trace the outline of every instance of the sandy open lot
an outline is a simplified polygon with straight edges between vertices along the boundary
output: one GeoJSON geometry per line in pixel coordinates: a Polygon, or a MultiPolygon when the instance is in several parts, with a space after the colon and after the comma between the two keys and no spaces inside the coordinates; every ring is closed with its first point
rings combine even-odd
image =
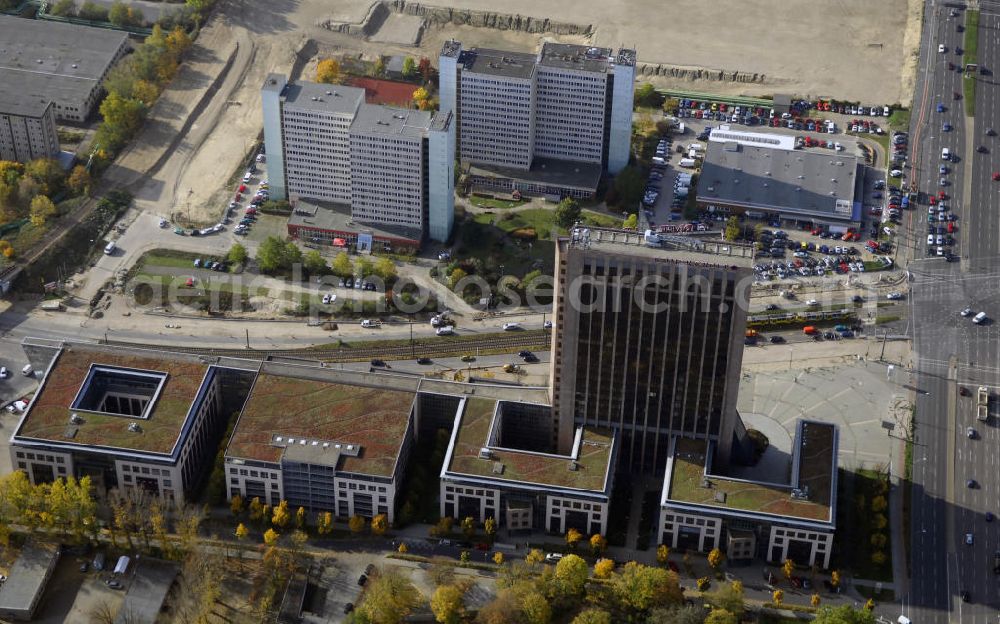
{"type": "MultiPolygon", "coordinates": [[[[370,5],[356,0],[225,0],[199,37],[190,61],[161,100],[143,135],[111,177],[133,188],[140,210],[199,223],[217,222],[230,191],[223,186],[242,164],[261,129],[259,88],[268,71],[311,77],[316,55],[359,54],[369,59],[378,54],[425,55],[435,60],[443,40],[455,37],[468,45],[534,50],[543,39],[587,43],[585,36],[560,37],[455,25],[426,28],[419,48],[358,38],[333,32],[319,25],[328,21],[361,22],[370,5]]],[[[612,0],[603,2],[541,3],[525,0],[507,0],[503,12],[562,20],[595,27],[590,42],[610,46],[636,46],[640,62],[687,68],[705,68],[764,75],[764,82],[730,82],[657,77],[656,84],[700,91],[748,95],[787,92],[805,96],[829,96],[875,103],[908,102],[912,79],[912,47],[918,40],[919,0],[848,0],[819,4],[809,0],[724,0],[708,3],[685,0],[612,0]]],[[[436,4],[479,10],[497,9],[501,7],[485,0],[442,1],[436,4]]],[[[405,22],[409,33],[412,18],[389,20],[375,39],[394,39],[393,33],[405,22]]]]}

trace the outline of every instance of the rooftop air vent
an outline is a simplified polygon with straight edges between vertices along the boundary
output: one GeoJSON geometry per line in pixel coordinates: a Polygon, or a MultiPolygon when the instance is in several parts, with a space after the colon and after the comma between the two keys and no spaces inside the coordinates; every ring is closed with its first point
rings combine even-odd
{"type": "Polygon", "coordinates": [[[502,475],[504,471],[504,464],[500,462],[494,462],[492,469],[492,473],[496,475],[502,475]]]}
{"type": "Polygon", "coordinates": [[[138,422],[129,422],[127,429],[131,432],[138,433],[142,431],[142,430],[138,422]]]}
{"type": "Polygon", "coordinates": [[[70,422],[73,424],[79,424],[83,423],[83,419],[80,415],[76,413],[72,413],[70,417],[70,422]]]}
{"type": "Polygon", "coordinates": [[[700,487],[708,489],[710,489],[712,486],[711,482],[706,478],[702,478],[700,485],[700,487]]]}
{"type": "Polygon", "coordinates": [[[568,470],[571,471],[577,471],[579,467],[578,463],[575,461],[570,461],[568,465],[568,470]]]}
{"type": "Polygon", "coordinates": [[[488,460],[492,458],[492,453],[490,449],[486,447],[482,447],[479,452],[479,458],[488,460]]]}
{"type": "Polygon", "coordinates": [[[717,503],[724,504],[726,501],[727,496],[726,492],[716,491],[714,497],[714,498],[717,503]]]}

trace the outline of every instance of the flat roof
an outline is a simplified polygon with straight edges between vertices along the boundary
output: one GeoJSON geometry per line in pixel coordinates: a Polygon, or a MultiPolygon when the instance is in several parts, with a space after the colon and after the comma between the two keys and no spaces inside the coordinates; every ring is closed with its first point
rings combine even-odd
{"type": "Polygon", "coordinates": [[[325,112],[335,114],[354,114],[365,100],[365,93],[364,88],[304,81],[294,82],[289,82],[284,91],[284,98],[286,105],[291,105],[298,109],[325,112]]]}
{"type": "Polygon", "coordinates": [[[484,48],[473,48],[468,50],[463,50],[459,56],[458,61],[465,72],[475,73],[493,76],[520,79],[530,79],[534,74],[536,62],[536,56],[530,53],[506,51],[484,48]]]}
{"type": "Polygon", "coordinates": [[[115,620],[115,624],[127,624],[131,622],[155,622],[178,572],[177,564],[144,556],[133,560],[134,572],[122,605],[115,620]]]}
{"type": "Polygon", "coordinates": [[[587,427],[582,428],[577,457],[516,450],[489,446],[498,400],[473,397],[467,400],[459,423],[447,468],[448,473],[508,482],[521,482],[539,485],[602,492],[606,490],[608,473],[613,454],[614,436],[610,430],[587,427]],[[490,448],[490,459],[480,458],[481,449],[490,448]],[[569,469],[575,460],[576,470],[569,469]],[[497,467],[502,465],[502,473],[497,467]]]}
{"type": "Polygon", "coordinates": [[[729,269],[749,268],[753,266],[753,249],[752,245],[722,241],[716,238],[702,240],[696,236],[660,234],[661,247],[652,247],[646,244],[645,233],[628,230],[592,227],[578,227],[572,229],[569,237],[559,237],[558,243],[563,254],[571,249],[594,251],[608,254],[647,257],[652,259],[699,266],[711,265],[729,269]]]}
{"type": "Polygon", "coordinates": [[[433,113],[424,111],[372,104],[361,104],[351,125],[351,133],[392,135],[417,139],[425,136],[430,126],[433,113]]]}
{"type": "Polygon", "coordinates": [[[352,216],[350,206],[346,205],[307,199],[298,199],[287,223],[292,226],[347,233],[371,233],[375,239],[403,239],[420,242],[422,236],[419,229],[387,224],[371,224],[360,221],[352,216]]]}
{"type": "Polygon", "coordinates": [[[668,461],[662,502],[667,505],[672,502],[749,513],[755,513],[829,524],[834,524],[837,439],[835,426],[813,421],[801,421],[799,427],[799,434],[789,472],[789,484],[759,482],[745,479],[738,479],[707,473],[706,466],[710,461],[708,442],[679,437],[675,441],[674,453],[668,461]]]}
{"type": "Polygon", "coordinates": [[[278,463],[289,452],[288,458],[308,463],[333,464],[341,471],[387,477],[392,475],[410,418],[415,392],[389,389],[384,385],[368,385],[348,384],[326,379],[321,371],[276,369],[274,375],[265,368],[258,375],[225,451],[227,457],[278,463]],[[347,444],[356,448],[361,450],[355,455],[349,454],[347,444]]]}
{"type": "MultiPolygon", "coordinates": [[[[8,90],[0,91],[0,113],[36,118],[41,117],[45,110],[51,103],[52,99],[39,95],[25,94],[8,90]]],[[[2,79],[2,70],[0,70],[0,79],[2,79]]]]}
{"type": "Polygon", "coordinates": [[[613,69],[614,54],[611,48],[549,42],[542,45],[539,64],[543,66],[591,72],[606,73],[613,69]]]}
{"type": "Polygon", "coordinates": [[[15,438],[39,440],[51,444],[91,445],[135,451],[170,454],[183,430],[189,413],[198,396],[210,367],[197,356],[160,351],[89,346],[78,343],[64,346],[52,361],[39,388],[15,433],[15,438]],[[147,419],[71,409],[74,399],[90,373],[92,365],[98,365],[164,373],[166,377],[153,405],[149,409],[147,419]],[[128,424],[135,421],[140,423],[140,431],[129,431],[128,424]],[[82,416],[78,423],[70,423],[72,412],[82,416]]]}
{"type": "MultiPolygon", "coordinates": [[[[858,158],[840,151],[799,149],[790,150],[774,145],[751,145],[746,141],[714,141],[710,139],[698,183],[697,198],[699,202],[710,203],[714,202],[754,210],[764,210],[849,221],[854,218],[858,167],[858,158]]],[[[766,140],[769,135],[761,134],[761,141],[766,140]]]]}
{"type": "Polygon", "coordinates": [[[0,585],[0,611],[12,612],[17,610],[27,615],[32,609],[32,605],[37,595],[44,591],[49,570],[54,560],[58,558],[58,550],[56,544],[28,542],[22,549],[10,570],[6,581],[0,585]]]}
{"type": "Polygon", "coordinates": [[[23,99],[26,106],[39,98],[63,101],[86,98],[96,86],[121,47],[127,40],[127,34],[118,31],[57,22],[0,15],[0,84],[8,97],[16,100],[23,99]]]}
{"type": "Polygon", "coordinates": [[[469,174],[485,177],[510,179],[530,183],[545,184],[555,187],[583,189],[592,192],[596,191],[603,171],[601,164],[539,157],[534,157],[531,168],[527,171],[517,168],[483,164],[469,164],[469,174]]]}

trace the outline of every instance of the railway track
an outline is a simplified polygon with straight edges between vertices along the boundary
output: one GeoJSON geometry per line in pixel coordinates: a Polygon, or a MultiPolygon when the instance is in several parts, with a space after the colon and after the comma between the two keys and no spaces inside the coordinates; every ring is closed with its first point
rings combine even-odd
{"type": "Polygon", "coordinates": [[[484,350],[493,353],[515,352],[524,349],[546,350],[550,343],[550,332],[545,330],[534,330],[511,333],[486,334],[467,338],[426,337],[409,340],[393,340],[383,344],[374,341],[336,346],[295,349],[276,349],[264,350],[240,348],[206,348],[120,341],[108,341],[108,345],[179,352],[215,357],[230,357],[262,360],[291,359],[331,362],[354,362],[372,359],[397,360],[419,357],[452,357],[475,354],[484,350]]]}

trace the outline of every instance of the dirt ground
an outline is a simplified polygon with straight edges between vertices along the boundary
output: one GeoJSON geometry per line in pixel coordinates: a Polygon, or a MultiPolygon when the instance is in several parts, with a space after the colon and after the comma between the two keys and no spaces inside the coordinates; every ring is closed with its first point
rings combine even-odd
{"type": "MultiPolygon", "coordinates": [[[[230,191],[225,184],[241,166],[261,131],[259,88],[268,72],[312,75],[316,54],[352,54],[372,58],[377,54],[403,53],[435,59],[443,41],[455,37],[467,45],[533,50],[546,36],[462,26],[427,29],[418,48],[363,40],[330,31],[318,25],[327,21],[361,21],[369,5],[355,0],[274,0],[265,4],[248,0],[224,0],[198,39],[190,61],[161,99],[140,139],[108,176],[132,188],[142,211],[204,224],[217,222],[230,191]]],[[[576,3],[562,11],[559,4],[540,5],[528,0],[509,0],[502,11],[595,25],[594,44],[635,46],[641,62],[758,73],[768,77],[763,84],[656,79],[657,84],[701,91],[749,95],[779,92],[856,99],[872,103],[909,102],[915,64],[913,47],[919,40],[920,0],[844,0],[819,6],[810,0],[728,0],[712,3],[672,0],[668,10],[654,0],[622,0],[576,3]]],[[[500,7],[485,0],[462,0],[462,8],[492,10],[500,7]]],[[[558,37],[563,41],[585,43],[585,37],[558,37]]]]}

